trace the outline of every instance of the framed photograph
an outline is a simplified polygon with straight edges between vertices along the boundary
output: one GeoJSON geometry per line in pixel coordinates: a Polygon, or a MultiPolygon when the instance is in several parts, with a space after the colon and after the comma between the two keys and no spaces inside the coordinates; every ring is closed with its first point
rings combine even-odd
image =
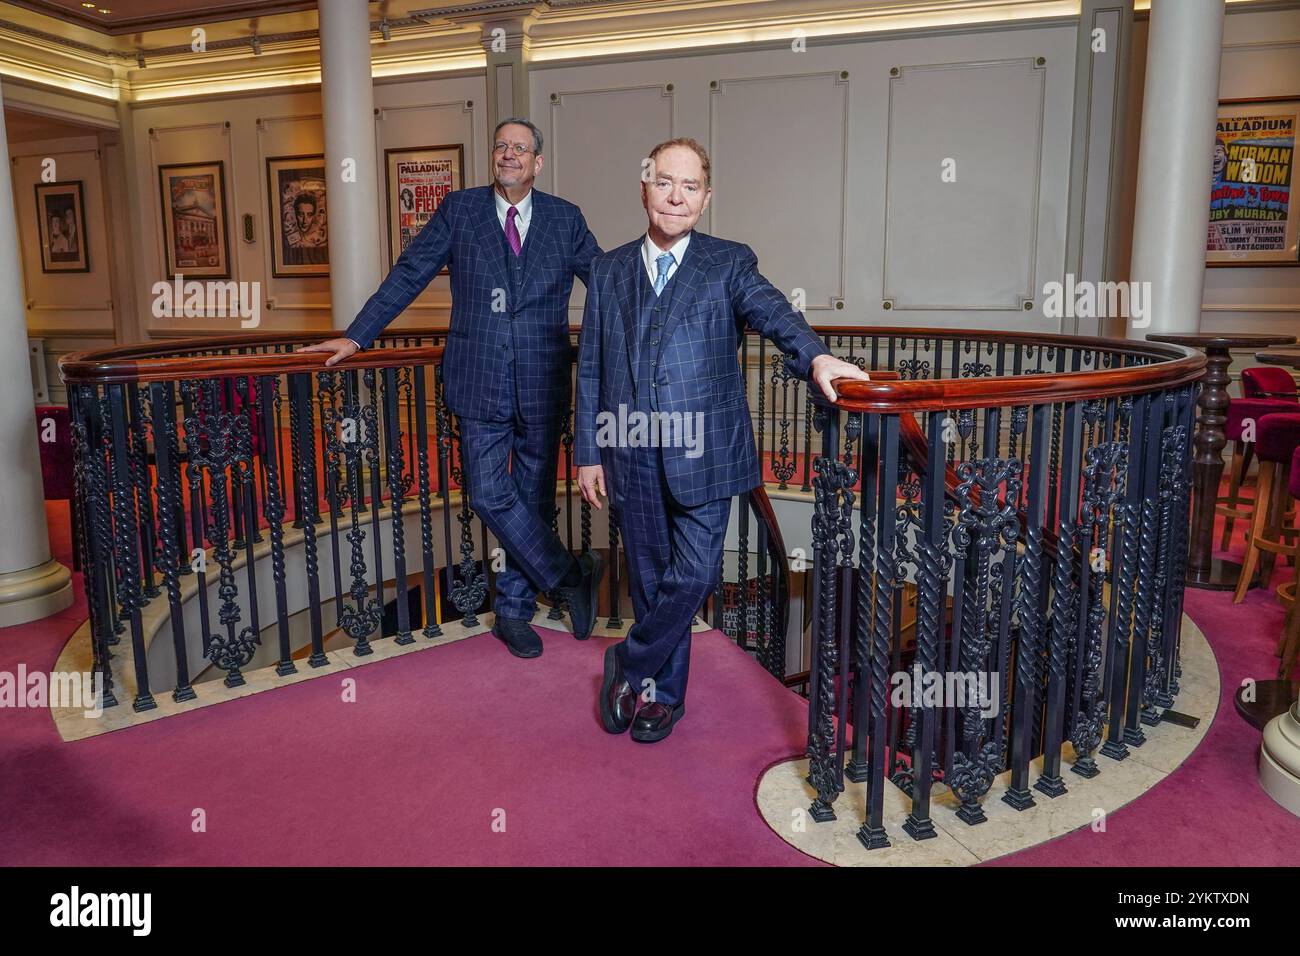
{"type": "Polygon", "coordinates": [[[1221,100],[1217,118],[1206,254],[1208,266],[1300,266],[1300,213],[1290,199],[1293,185],[1297,122],[1300,118],[1300,97],[1272,97],[1268,98],[1221,100]]]}
{"type": "Polygon", "coordinates": [[[40,183],[35,186],[38,225],[41,247],[41,266],[44,273],[84,273],[90,270],[85,222],[82,181],[67,181],[52,183],[40,183]]]}
{"type": "Polygon", "coordinates": [[[179,274],[194,278],[230,278],[230,267],[224,174],[224,164],[220,161],[199,164],[173,164],[159,167],[161,202],[167,275],[173,279],[179,274]]]}
{"type": "Polygon", "coordinates": [[[328,276],[329,261],[325,166],[324,157],[318,155],[267,158],[268,189],[272,255],[272,274],[276,277],[307,276],[328,276]]]}
{"type": "Polygon", "coordinates": [[[434,213],[447,194],[464,186],[464,155],[463,144],[385,150],[386,188],[390,242],[390,267],[405,250],[434,213]]]}

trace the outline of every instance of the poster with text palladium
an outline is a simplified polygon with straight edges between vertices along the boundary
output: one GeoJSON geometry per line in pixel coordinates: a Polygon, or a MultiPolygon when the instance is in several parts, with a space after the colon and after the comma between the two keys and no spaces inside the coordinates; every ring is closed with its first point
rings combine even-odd
{"type": "Polygon", "coordinates": [[[418,161],[401,161],[397,163],[398,183],[398,211],[399,255],[403,252],[432,216],[442,201],[453,190],[453,162],[450,158],[418,161]]]}
{"type": "Polygon", "coordinates": [[[1213,264],[1297,264],[1297,214],[1291,199],[1298,104],[1278,104],[1274,106],[1222,103],[1216,129],[1206,262],[1213,264]]]}

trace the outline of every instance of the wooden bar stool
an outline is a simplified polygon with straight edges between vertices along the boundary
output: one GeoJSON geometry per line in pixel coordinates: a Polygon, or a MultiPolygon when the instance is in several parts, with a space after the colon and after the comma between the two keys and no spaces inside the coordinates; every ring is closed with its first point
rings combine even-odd
{"type": "Polygon", "coordinates": [[[1300,445],[1300,412],[1268,414],[1259,419],[1256,428],[1256,452],[1260,461],[1259,477],[1246,553],[1234,596],[1234,603],[1241,603],[1257,568],[1266,588],[1272,569],[1275,555],[1296,556],[1297,547],[1282,542],[1282,521],[1289,498],[1288,480],[1295,451],[1300,445]]]}
{"type": "MultiPolygon", "coordinates": [[[[1295,563],[1295,576],[1291,582],[1278,586],[1278,600],[1289,606],[1278,648],[1280,663],[1278,674],[1279,679],[1286,680],[1295,664],[1300,651],[1300,602],[1297,602],[1297,591],[1300,587],[1300,558],[1295,563]]],[[[1300,447],[1297,448],[1292,458],[1289,485],[1289,492],[1294,499],[1300,500],[1300,447]]]]}
{"type": "MultiPolygon", "coordinates": [[[[1255,450],[1255,442],[1246,440],[1245,435],[1254,433],[1256,439],[1260,420],[1266,415],[1300,411],[1300,404],[1293,400],[1263,397],[1249,397],[1230,400],[1226,416],[1225,437],[1233,443],[1232,461],[1229,468],[1230,484],[1227,496],[1217,499],[1215,513],[1225,517],[1220,546],[1221,550],[1227,549],[1237,519],[1250,520],[1253,511],[1254,499],[1243,497],[1240,492],[1255,450]]],[[[1289,380],[1290,376],[1280,369],[1269,369],[1280,373],[1289,380]]]]}
{"type": "Polygon", "coordinates": [[[1243,508],[1239,490],[1245,483],[1245,479],[1254,451],[1253,441],[1243,441],[1243,423],[1274,411],[1279,412],[1298,411],[1296,406],[1300,399],[1296,384],[1290,372],[1281,367],[1268,365],[1245,368],[1241,374],[1241,386],[1243,398],[1230,403],[1225,430],[1226,438],[1234,443],[1229,475],[1230,487],[1228,497],[1218,499],[1222,507],[1216,507],[1216,513],[1226,517],[1220,549],[1228,548],[1236,517],[1249,519],[1253,500],[1243,508]],[[1279,403],[1266,410],[1261,406],[1241,405],[1243,399],[1249,402],[1262,401],[1279,403]],[[1233,403],[1239,406],[1234,413],[1233,403]]]}

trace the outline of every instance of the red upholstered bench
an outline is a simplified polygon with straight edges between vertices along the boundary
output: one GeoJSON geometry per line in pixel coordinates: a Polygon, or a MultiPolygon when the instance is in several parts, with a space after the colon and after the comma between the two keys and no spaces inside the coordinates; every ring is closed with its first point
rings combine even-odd
{"type": "Polygon", "coordinates": [[[44,497],[48,500],[72,499],[74,491],[74,460],[69,409],[65,406],[49,405],[37,405],[36,410],[36,424],[41,463],[44,497]]]}
{"type": "MultiPolygon", "coordinates": [[[[71,428],[71,416],[67,406],[53,405],[37,405],[35,409],[35,422],[41,465],[44,499],[49,500],[73,500],[75,468],[71,428]]],[[[72,530],[74,569],[80,570],[80,562],[75,545],[78,534],[76,507],[70,507],[72,530]]]]}

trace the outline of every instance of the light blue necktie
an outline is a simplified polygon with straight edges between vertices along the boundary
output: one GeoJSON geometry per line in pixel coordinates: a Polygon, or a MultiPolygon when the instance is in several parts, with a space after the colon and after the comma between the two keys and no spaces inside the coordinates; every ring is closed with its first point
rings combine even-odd
{"type": "Polygon", "coordinates": [[[656,261],[658,272],[654,282],[654,291],[657,297],[661,294],[666,284],[669,270],[676,261],[671,253],[663,253],[657,257],[656,261]]]}

